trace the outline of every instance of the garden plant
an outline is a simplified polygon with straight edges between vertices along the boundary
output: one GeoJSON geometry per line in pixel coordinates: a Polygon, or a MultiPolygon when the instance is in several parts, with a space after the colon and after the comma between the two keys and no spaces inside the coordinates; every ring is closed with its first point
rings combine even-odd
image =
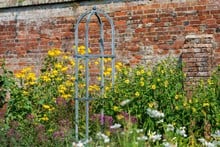
{"type": "MultiPolygon", "coordinates": [[[[149,146],[162,146],[166,147],[175,146],[220,146],[220,65],[215,69],[210,77],[206,79],[202,79],[193,90],[191,96],[187,95],[184,89],[184,83],[187,76],[181,71],[184,64],[180,63],[174,57],[168,57],[152,65],[137,65],[134,67],[127,66],[120,62],[115,63],[116,70],[114,86],[111,83],[111,68],[109,65],[111,58],[105,58],[104,76],[106,80],[105,85],[105,92],[101,95],[99,82],[100,78],[98,74],[91,78],[95,81],[90,85],[89,89],[91,96],[97,98],[90,103],[90,138],[86,140],[75,141],[74,126],[74,100],[75,72],[74,70],[75,62],[71,51],[67,52],[56,48],[49,50],[45,58],[39,76],[33,72],[33,67],[27,67],[14,74],[6,69],[3,60],[2,65],[2,73],[0,77],[0,107],[7,102],[7,112],[4,118],[0,120],[0,141],[2,146],[110,146],[130,147],[149,146]]],[[[82,58],[79,68],[80,78],[78,82],[80,87],[79,93],[83,95],[85,87],[85,66],[82,58]]],[[[83,103],[80,104],[80,138],[84,138],[85,123],[84,112],[85,107],[83,103]]],[[[90,61],[90,66],[91,70],[96,65],[100,64],[100,59],[90,61]]],[[[77,51],[81,54],[85,54],[85,46],[79,46],[77,51]]]]}

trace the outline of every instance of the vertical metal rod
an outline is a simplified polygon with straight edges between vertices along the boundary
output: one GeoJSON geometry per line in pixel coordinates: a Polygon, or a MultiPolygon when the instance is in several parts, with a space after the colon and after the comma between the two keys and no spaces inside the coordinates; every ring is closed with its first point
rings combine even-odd
{"type": "MultiPolygon", "coordinates": [[[[76,64],[75,62],[75,137],[77,142],[79,138],[78,137],[78,127],[79,121],[78,110],[79,112],[78,108],[79,110],[78,106],[79,104],[78,97],[79,97],[78,94],[78,74],[79,70],[78,72],[79,64],[78,66],[79,62],[79,58],[77,57],[75,59],[76,64]]],[[[75,55],[77,56],[78,54],[78,25],[76,25],[75,32],[75,55]]]]}
{"type": "Polygon", "coordinates": [[[86,15],[90,13],[88,10],[87,12],[80,16],[75,26],[75,48],[76,46],[75,51],[75,63],[76,61],[75,66],[75,138],[77,142],[79,139],[79,132],[78,128],[79,122],[79,93],[78,95],[79,91],[79,87],[78,89],[79,84],[78,77],[79,79],[78,75],[79,76],[78,74],[79,70],[79,66],[78,49],[78,28],[79,24],[86,15]]]}
{"type": "Polygon", "coordinates": [[[86,53],[85,64],[86,64],[85,68],[86,80],[86,140],[88,140],[89,134],[89,58],[88,56],[89,52],[88,48],[89,44],[89,33],[88,35],[89,29],[89,23],[91,19],[91,17],[94,13],[95,12],[91,12],[88,16],[86,20],[86,24],[85,28],[86,26],[85,30],[86,32],[85,37],[86,53]]]}

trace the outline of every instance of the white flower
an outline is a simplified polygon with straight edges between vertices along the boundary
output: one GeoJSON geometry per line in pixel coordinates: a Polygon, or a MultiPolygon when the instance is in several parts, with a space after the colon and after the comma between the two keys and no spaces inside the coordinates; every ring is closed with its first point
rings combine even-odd
{"type": "Polygon", "coordinates": [[[147,109],[147,113],[150,117],[155,118],[160,118],[164,117],[164,113],[157,111],[159,110],[154,110],[149,108],[147,109]]]}
{"type": "Polygon", "coordinates": [[[105,138],[104,139],[104,143],[109,143],[110,141],[109,137],[105,138]]]}
{"type": "Polygon", "coordinates": [[[176,133],[184,137],[187,137],[186,130],[185,132],[185,127],[180,127],[180,128],[176,130],[176,133]]]}
{"type": "Polygon", "coordinates": [[[140,136],[142,137],[137,137],[137,140],[141,141],[145,141],[149,138],[146,136],[140,136]]]}
{"type": "Polygon", "coordinates": [[[203,138],[199,138],[198,140],[206,147],[217,147],[218,145],[218,143],[214,142],[213,143],[209,142],[208,142],[203,138]]]}
{"type": "Polygon", "coordinates": [[[100,132],[98,132],[97,135],[99,138],[104,140],[104,144],[105,143],[111,142],[110,141],[109,137],[104,134],[100,132]]]}
{"type": "Polygon", "coordinates": [[[158,140],[161,140],[162,135],[161,134],[157,134],[153,136],[150,138],[153,142],[154,142],[158,140]]]}
{"type": "Polygon", "coordinates": [[[110,129],[117,129],[121,127],[121,124],[116,124],[118,123],[114,124],[113,126],[110,126],[110,129]]]}
{"type": "Polygon", "coordinates": [[[119,104],[122,106],[123,106],[129,103],[131,100],[127,99],[123,101],[119,104]]]}
{"type": "Polygon", "coordinates": [[[164,142],[163,145],[165,147],[171,147],[171,144],[168,142],[164,142]]]}
{"type": "Polygon", "coordinates": [[[216,130],[214,134],[211,134],[212,137],[216,138],[220,138],[220,130],[216,130]]]}
{"type": "Polygon", "coordinates": [[[162,135],[160,134],[156,134],[156,132],[151,133],[150,131],[148,132],[149,140],[152,140],[154,142],[160,140],[161,140],[162,135]]]}
{"type": "Polygon", "coordinates": [[[174,126],[172,124],[168,124],[166,130],[167,131],[174,131],[174,126]]]}
{"type": "Polygon", "coordinates": [[[72,147],[84,147],[83,143],[80,141],[77,143],[73,142],[72,145],[72,147]]]}
{"type": "Polygon", "coordinates": [[[136,132],[139,133],[143,132],[145,130],[141,129],[137,129],[136,132]]]}
{"type": "Polygon", "coordinates": [[[156,122],[157,124],[162,123],[165,121],[162,119],[156,122]]]}

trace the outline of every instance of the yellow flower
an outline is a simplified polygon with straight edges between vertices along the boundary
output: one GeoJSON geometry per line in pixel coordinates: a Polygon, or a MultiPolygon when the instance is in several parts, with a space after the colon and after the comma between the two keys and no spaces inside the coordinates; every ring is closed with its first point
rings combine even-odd
{"type": "Polygon", "coordinates": [[[50,109],[50,106],[48,105],[43,105],[43,108],[46,109],[50,109]]]}
{"type": "Polygon", "coordinates": [[[48,56],[53,57],[55,56],[55,54],[53,50],[49,50],[48,52],[48,56]]]}
{"type": "Polygon", "coordinates": [[[59,56],[61,53],[62,52],[58,49],[54,49],[54,52],[55,56],[59,56]]]}
{"type": "MultiPolygon", "coordinates": [[[[82,55],[84,55],[86,52],[86,47],[83,45],[82,45],[78,47],[78,53],[82,55]]],[[[89,47],[88,49],[88,53],[91,53],[91,51],[89,47]]]]}
{"type": "Polygon", "coordinates": [[[22,73],[16,73],[15,76],[17,78],[22,79],[26,76],[22,73]]]}
{"type": "Polygon", "coordinates": [[[209,103],[203,103],[203,107],[209,106],[209,103]]]}
{"type": "Polygon", "coordinates": [[[115,117],[119,120],[120,120],[124,118],[124,116],[120,114],[115,117]]]}
{"type": "Polygon", "coordinates": [[[32,82],[34,81],[27,83],[30,85],[35,85],[36,83],[37,82],[32,82]]]}
{"type": "Polygon", "coordinates": [[[129,82],[129,79],[126,79],[125,82],[127,84],[129,84],[130,80],[129,82]]]}
{"type": "Polygon", "coordinates": [[[210,85],[214,84],[212,80],[211,79],[207,79],[209,80],[207,81],[209,85],[210,85]]]}
{"type": "Polygon", "coordinates": [[[109,63],[112,59],[113,58],[106,58],[109,63]]]}
{"type": "Polygon", "coordinates": [[[101,77],[100,76],[96,78],[98,79],[96,80],[101,81],[101,77]]]}
{"type": "Polygon", "coordinates": [[[70,64],[70,65],[75,66],[75,61],[72,59],[69,60],[70,64]]]}
{"type": "Polygon", "coordinates": [[[53,70],[50,76],[52,78],[53,78],[58,75],[58,71],[57,70],[53,70]]]}
{"type": "Polygon", "coordinates": [[[41,77],[43,81],[47,82],[51,81],[50,77],[46,76],[47,75],[42,75],[41,77]]]}
{"type": "Polygon", "coordinates": [[[25,67],[27,68],[23,68],[21,72],[22,73],[26,73],[31,71],[31,67],[25,67]]]}
{"type": "Polygon", "coordinates": [[[83,70],[84,68],[83,64],[82,66],[81,64],[79,67],[79,70],[83,70]]]}
{"type": "Polygon", "coordinates": [[[167,80],[164,82],[164,86],[167,87],[169,83],[167,80]]]}
{"type": "Polygon", "coordinates": [[[109,66],[106,70],[108,71],[106,72],[112,72],[112,68],[110,67],[109,66]]]}
{"type": "Polygon", "coordinates": [[[61,98],[67,99],[71,97],[71,95],[69,94],[64,94],[60,96],[63,97],[61,98]]]}
{"type": "Polygon", "coordinates": [[[53,57],[58,56],[62,53],[61,52],[60,50],[55,48],[56,49],[52,49],[48,51],[48,56],[53,57]]]}
{"type": "Polygon", "coordinates": [[[106,131],[105,133],[108,137],[109,135],[110,137],[111,133],[110,131],[106,131]]]}
{"type": "Polygon", "coordinates": [[[61,69],[62,72],[66,72],[68,69],[68,67],[64,67],[61,69]]]}
{"type": "Polygon", "coordinates": [[[108,62],[107,58],[104,58],[104,63],[107,63],[108,62]]]}
{"type": "Polygon", "coordinates": [[[151,108],[153,108],[154,104],[154,102],[150,102],[149,104],[148,102],[148,106],[151,108]]]}
{"type": "Polygon", "coordinates": [[[48,132],[53,132],[53,129],[49,129],[48,132]]]}
{"type": "Polygon", "coordinates": [[[146,72],[142,69],[141,71],[140,69],[140,73],[143,74],[146,72]]]}
{"type": "Polygon", "coordinates": [[[151,89],[155,90],[156,89],[156,85],[154,83],[151,87],[151,89]]]}
{"type": "Polygon", "coordinates": [[[63,79],[59,77],[58,78],[57,76],[56,81],[61,81],[63,79]]]}
{"type": "Polygon", "coordinates": [[[151,76],[152,74],[151,70],[150,72],[149,70],[147,73],[148,76],[151,76]]]}
{"type": "Polygon", "coordinates": [[[179,95],[175,95],[175,98],[176,100],[179,99],[179,95]]]}
{"type": "Polygon", "coordinates": [[[65,60],[69,59],[70,58],[66,55],[64,55],[63,58],[65,60]]]}
{"type": "Polygon", "coordinates": [[[141,88],[142,87],[146,84],[142,81],[140,81],[141,88]]]}
{"type": "Polygon", "coordinates": [[[68,88],[69,87],[73,86],[73,82],[72,82],[68,80],[65,82],[65,84],[68,88]]]}
{"type": "Polygon", "coordinates": [[[158,77],[157,81],[160,82],[161,81],[158,77]]]}
{"type": "Polygon", "coordinates": [[[104,76],[110,76],[111,74],[111,72],[105,71],[104,74],[104,76]]]}
{"type": "Polygon", "coordinates": [[[113,110],[116,112],[120,111],[119,110],[119,107],[117,106],[113,106],[113,110]]]}
{"type": "Polygon", "coordinates": [[[36,79],[36,77],[35,73],[28,73],[26,79],[28,80],[35,81],[36,79]]]}
{"type": "Polygon", "coordinates": [[[52,107],[47,110],[52,111],[56,108],[52,107]]]}
{"type": "Polygon", "coordinates": [[[142,73],[140,71],[136,71],[136,75],[140,75],[142,73]]]}
{"type": "Polygon", "coordinates": [[[58,92],[62,94],[64,94],[67,89],[64,85],[59,85],[58,88],[58,92]]]}
{"type": "Polygon", "coordinates": [[[121,71],[122,67],[122,63],[121,62],[117,62],[115,66],[118,71],[121,71]]]}
{"type": "Polygon", "coordinates": [[[28,92],[26,91],[21,92],[25,95],[28,95],[28,92]]]}
{"type": "Polygon", "coordinates": [[[139,92],[135,92],[135,96],[138,97],[140,96],[140,93],[139,92]]]}
{"type": "Polygon", "coordinates": [[[50,119],[46,116],[45,116],[41,118],[41,120],[46,121],[48,121],[50,119]]]}
{"type": "Polygon", "coordinates": [[[95,61],[95,65],[99,65],[99,62],[97,61],[95,61]]]}
{"type": "Polygon", "coordinates": [[[107,85],[105,88],[106,92],[107,91],[110,89],[107,85]]]}
{"type": "Polygon", "coordinates": [[[60,69],[63,67],[61,63],[57,63],[53,66],[55,66],[55,68],[60,69]]]}
{"type": "Polygon", "coordinates": [[[179,107],[177,106],[174,107],[176,108],[174,109],[179,110],[179,107]]]}
{"type": "Polygon", "coordinates": [[[193,113],[197,112],[196,111],[196,110],[193,106],[192,109],[193,113]]]}

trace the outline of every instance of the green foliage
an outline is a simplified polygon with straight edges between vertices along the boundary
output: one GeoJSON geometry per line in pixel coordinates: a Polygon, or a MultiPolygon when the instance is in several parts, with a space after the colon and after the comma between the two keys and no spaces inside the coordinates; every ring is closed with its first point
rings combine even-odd
{"type": "MultiPolygon", "coordinates": [[[[93,140],[89,142],[89,146],[164,146],[168,145],[185,146],[200,146],[205,143],[210,142],[219,141],[219,135],[211,135],[220,129],[220,66],[215,70],[210,78],[205,81],[200,82],[191,97],[187,97],[183,88],[185,79],[185,75],[182,71],[182,65],[172,58],[167,58],[147,68],[139,65],[133,68],[124,66],[122,63],[116,63],[116,72],[114,86],[111,85],[111,67],[106,64],[104,69],[105,87],[105,93],[101,95],[100,81],[92,83],[89,87],[90,96],[99,99],[91,101],[90,114],[90,135],[93,140]],[[205,138],[207,142],[202,139],[205,138]]],[[[3,146],[70,146],[83,143],[74,141],[74,105],[75,83],[77,79],[79,86],[79,98],[85,96],[85,64],[83,60],[79,60],[79,78],[75,79],[74,67],[75,63],[73,58],[69,52],[63,52],[58,49],[53,49],[48,52],[48,56],[45,58],[40,75],[36,76],[31,67],[24,68],[20,72],[13,74],[5,69],[4,63],[2,67],[3,71],[0,77],[1,91],[0,95],[1,101],[1,105],[5,103],[6,93],[10,93],[10,97],[5,122],[0,122],[1,131],[0,140],[3,146]]],[[[80,122],[79,129],[80,137],[83,138],[85,129],[85,105],[81,101],[79,105],[80,122]]],[[[81,46],[77,51],[81,54],[85,54],[85,47],[81,46]]],[[[91,61],[90,65],[100,65],[99,60],[95,61],[91,61]]],[[[105,64],[112,59],[105,59],[105,64]]],[[[100,79],[100,77],[90,77],[94,79],[100,79]]]]}
{"type": "Polygon", "coordinates": [[[9,95],[7,95],[15,84],[14,78],[12,72],[11,72],[5,68],[5,63],[4,60],[1,64],[2,74],[0,76],[0,108],[6,103],[7,99],[8,97],[9,99],[9,95]]]}

